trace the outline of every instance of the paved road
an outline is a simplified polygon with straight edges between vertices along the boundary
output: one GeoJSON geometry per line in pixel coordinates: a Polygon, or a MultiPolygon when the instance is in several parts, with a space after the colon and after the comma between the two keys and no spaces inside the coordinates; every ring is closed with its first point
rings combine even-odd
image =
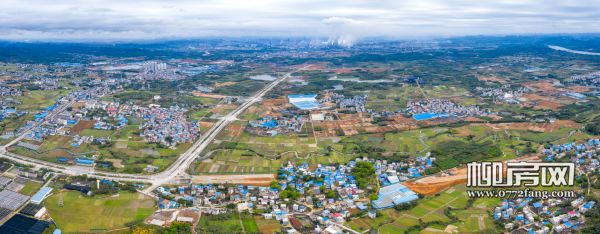
{"type": "MultiPolygon", "coordinates": [[[[163,184],[168,183],[180,175],[186,175],[185,171],[199,155],[216,137],[219,133],[249,107],[255,103],[260,101],[265,94],[286,79],[290,77],[295,70],[280,77],[257,92],[234,110],[223,117],[199,138],[195,143],[164,171],[156,174],[148,175],[102,172],[95,171],[91,168],[78,166],[64,165],[52,163],[7,152],[6,148],[24,137],[33,128],[29,129],[5,146],[0,147],[0,157],[8,158],[19,163],[30,165],[40,168],[46,168],[70,175],[80,175],[85,174],[91,177],[121,181],[128,181],[146,183],[152,184],[142,192],[148,193],[163,184]]],[[[64,110],[74,102],[70,104],[63,106],[49,115],[47,119],[51,118],[64,110]]],[[[205,155],[199,158],[204,159],[208,155],[205,155]]],[[[38,126],[43,123],[39,123],[34,126],[38,126]]]]}

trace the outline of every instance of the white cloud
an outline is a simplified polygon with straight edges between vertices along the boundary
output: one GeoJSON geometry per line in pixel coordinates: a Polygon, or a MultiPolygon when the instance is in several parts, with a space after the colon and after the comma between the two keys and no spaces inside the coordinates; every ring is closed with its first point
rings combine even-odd
{"type": "Polygon", "coordinates": [[[353,41],[360,38],[375,36],[399,38],[480,34],[600,32],[600,0],[555,1],[551,4],[543,0],[510,0],[492,1],[470,0],[333,0],[327,1],[305,0],[238,0],[174,0],[170,1],[108,0],[3,0],[0,10],[0,39],[24,40],[29,39],[78,40],[181,38],[211,36],[291,36],[328,37],[336,40],[353,41]]]}

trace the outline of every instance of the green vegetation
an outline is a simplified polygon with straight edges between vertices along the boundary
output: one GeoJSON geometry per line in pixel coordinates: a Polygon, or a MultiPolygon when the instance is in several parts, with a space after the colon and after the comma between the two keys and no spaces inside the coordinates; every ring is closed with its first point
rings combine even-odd
{"type": "Polygon", "coordinates": [[[496,227],[486,211],[498,204],[499,199],[485,199],[469,200],[465,192],[466,187],[463,185],[457,185],[438,194],[433,196],[426,197],[413,203],[415,204],[408,203],[395,209],[387,209],[379,211],[376,218],[372,219],[365,217],[354,219],[346,224],[350,227],[358,231],[365,231],[369,229],[376,230],[380,233],[416,233],[423,232],[426,228],[433,229],[437,229],[443,231],[447,225],[451,224],[459,228],[460,233],[471,232],[496,232],[496,227]]]}
{"type": "Polygon", "coordinates": [[[377,178],[375,173],[375,169],[372,163],[364,161],[356,162],[356,166],[352,169],[352,175],[356,178],[359,188],[363,189],[367,188],[367,186],[376,184],[377,182],[377,178]]]}
{"type": "Polygon", "coordinates": [[[164,234],[174,234],[187,233],[191,233],[192,231],[192,226],[190,223],[182,222],[172,222],[169,227],[164,230],[163,231],[164,234]]]}
{"type": "Polygon", "coordinates": [[[300,192],[290,186],[289,186],[279,194],[279,197],[283,199],[289,199],[293,201],[300,197],[301,196],[300,192]]]}
{"type": "MultiPolygon", "coordinates": [[[[280,135],[273,137],[265,137],[253,136],[246,132],[237,137],[230,137],[228,130],[222,133],[218,139],[223,139],[220,144],[212,144],[206,152],[214,154],[211,159],[200,162],[194,168],[195,173],[268,173],[277,172],[279,167],[289,161],[299,163],[306,162],[312,165],[320,164],[343,163],[358,157],[366,157],[391,161],[404,161],[411,157],[423,155],[427,152],[433,152],[440,156],[435,168],[430,169],[428,174],[474,160],[482,159],[493,160],[507,160],[520,156],[535,153],[540,145],[550,143],[563,143],[576,140],[582,140],[592,136],[574,128],[564,127],[552,132],[537,132],[513,129],[498,130],[486,125],[461,125],[457,126],[442,126],[423,128],[415,130],[374,134],[360,134],[352,136],[344,136],[337,142],[324,138],[317,138],[315,145],[313,136],[303,137],[295,135],[280,135]]],[[[242,124],[238,122],[233,124],[242,124]]]]}
{"type": "Polygon", "coordinates": [[[138,133],[138,125],[130,125],[115,131],[91,129],[85,129],[81,132],[81,136],[111,137],[113,142],[103,145],[91,143],[89,144],[83,144],[77,147],[72,146],[72,136],[58,135],[48,136],[36,151],[15,145],[9,149],[18,154],[35,158],[51,162],[56,162],[58,157],[65,157],[69,158],[82,157],[88,157],[92,155],[100,155],[99,161],[110,162],[111,167],[98,167],[97,169],[109,171],[132,173],[142,173],[144,168],[148,165],[158,166],[158,172],[166,169],[177,157],[191,146],[191,143],[184,143],[180,144],[175,148],[166,148],[158,144],[146,142],[138,133]]]}
{"type": "Polygon", "coordinates": [[[445,141],[447,142],[442,142],[437,145],[432,152],[437,157],[435,163],[439,167],[443,170],[455,167],[460,164],[464,164],[469,162],[478,161],[489,158],[500,157],[502,154],[501,150],[490,142],[478,143],[474,142],[452,141],[445,141]]]}
{"type": "Polygon", "coordinates": [[[26,93],[22,96],[17,98],[21,103],[21,105],[18,105],[16,109],[21,110],[33,111],[42,110],[47,107],[53,105],[56,101],[56,99],[61,97],[72,91],[67,89],[57,89],[55,90],[38,90],[30,91],[26,93]]]}
{"type": "Polygon", "coordinates": [[[80,192],[72,191],[62,191],[62,197],[64,202],[64,206],[59,206],[58,200],[61,192],[55,191],[53,195],[44,201],[44,205],[48,210],[49,214],[63,232],[67,233],[107,231],[124,228],[131,223],[139,222],[154,212],[155,208],[153,200],[138,193],[122,192],[117,195],[107,196],[97,196],[91,197],[83,196],[80,192]]]}
{"type": "Polygon", "coordinates": [[[20,193],[26,195],[31,196],[37,192],[42,187],[42,183],[30,180],[29,180],[21,190],[20,193]]]}
{"type": "Polygon", "coordinates": [[[211,215],[203,215],[200,220],[196,228],[197,233],[259,233],[259,226],[256,221],[254,216],[250,214],[246,213],[225,213],[227,214],[211,215]]]}
{"type": "Polygon", "coordinates": [[[589,133],[595,135],[600,135],[600,116],[598,116],[593,119],[593,120],[586,124],[585,130],[589,133]]]}
{"type": "MultiPolygon", "coordinates": [[[[600,233],[600,206],[596,205],[590,210],[585,213],[586,220],[586,224],[588,224],[582,231],[582,233],[600,233]]],[[[595,201],[597,205],[598,203],[598,199],[594,197],[588,197],[588,199],[595,201]]]]}

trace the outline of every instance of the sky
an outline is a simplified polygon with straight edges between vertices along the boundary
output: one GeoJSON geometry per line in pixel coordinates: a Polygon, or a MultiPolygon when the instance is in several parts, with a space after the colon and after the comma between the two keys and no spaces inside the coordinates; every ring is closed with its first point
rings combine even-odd
{"type": "Polygon", "coordinates": [[[165,0],[161,1],[155,0],[2,0],[0,11],[0,40],[45,40],[78,41],[179,39],[205,37],[297,37],[336,38],[355,41],[362,38],[377,37],[400,39],[405,38],[425,38],[470,35],[545,34],[556,33],[600,33],[600,0],[559,0],[555,1],[547,0],[379,0],[331,0],[325,1],[303,0],[165,0]]]}

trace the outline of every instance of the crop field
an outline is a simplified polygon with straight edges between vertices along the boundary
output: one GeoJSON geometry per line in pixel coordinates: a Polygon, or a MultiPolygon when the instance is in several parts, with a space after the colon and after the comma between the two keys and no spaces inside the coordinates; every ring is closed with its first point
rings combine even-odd
{"type": "Polygon", "coordinates": [[[485,210],[477,209],[470,209],[466,210],[456,211],[455,214],[459,219],[460,221],[452,225],[457,226],[460,233],[479,233],[485,230],[494,229],[495,225],[492,219],[485,210]]]}
{"type": "Polygon", "coordinates": [[[194,168],[194,173],[210,173],[214,174],[225,173],[274,173],[278,171],[280,167],[289,161],[299,163],[306,162],[313,166],[320,164],[341,163],[346,162],[351,159],[349,156],[335,153],[329,156],[320,156],[298,157],[293,153],[285,153],[278,157],[271,158],[257,155],[251,151],[234,149],[236,150],[222,150],[214,151],[212,157],[197,164],[194,168]]]}
{"type": "Polygon", "coordinates": [[[524,155],[527,150],[533,150],[546,142],[560,142],[579,139],[583,139],[589,135],[576,130],[578,126],[571,123],[541,124],[502,124],[473,124],[455,128],[441,127],[435,127],[404,131],[338,137],[342,140],[334,144],[331,138],[315,137],[303,137],[293,134],[270,137],[253,135],[240,129],[245,125],[244,121],[237,121],[220,134],[218,142],[212,144],[207,152],[212,152],[212,157],[199,163],[194,167],[195,173],[271,173],[277,171],[279,167],[288,161],[297,162],[307,162],[311,164],[338,162],[342,163],[360,155],[360,144],[382,148],[391,153],[400,153],[412,156],[434,150],[435,146],[443,142],[452,141],[459,141],[469,143],[480,143],[493,142],[503,154],[498,157],[489,160],[506,160],[524,155]],[[225,148],[217,147],[227,142],[235,144],[225,148]]]}
{"type": "Polygon", "coordinates": [[[58,204],[59,196],[58,191],[55,191],[53,195],[47,199],[44,203],[50,215],[57,225],[64,233],[105,232],[114,230],[127,228],[126,224],[142,220],[154,212],[156,208],[153,200],[137,193],[122,192],[117,196],[93,197],[87,197],[78,192],[72,191],[63,191],[62,194],[64,204],[61,208],[58,204]]]}
{"type": "Polygon", "coordinates": [[[268,230],[273,230],[276,226],[268,222],[263,222],[266,220],[260,220],[256,217],[250,214],[232,213],[233,214],[210,215],[203,215],[199,221],[198,226],[203,230],[199,233],[214,233],[218,232],[223,233],[257,233],[262,232],[263,229],[268,230]]]}
{"type": "Polygon", "coordinates": [[[247,124],[247,122],[243,121],[234,121],[225,128],[224,128],[222,132],[219,133],[218,138],[219,139],[225,141],[235,141],[235,140],[240,138],[247,124]]]}
{"type": "Polygon", "coordinates": [[[315,137],[302,137],[295,135],[283,135],[283,134],[272,137],[253,136],[248,133],[243,133],[237,142],[248,145],[249,149],[253,150],[261,155],[274,156],[282,152],[296,152],[301,158],[311,153],[319,150],[315,137]]]}
{"type": "MultiPolygon", "coordinates": [[[[304,157],[319,152],[323,153],[323,149],[314,135],[309,122],[299,134],[293,133],[279,134],[275,136],[257,136],[244,131],[246,124],[244,121],[236,121],[226,128],[225,131],[221,132],[217,138],[219,142],[229,142],[236,143],[236,149],[243,149],[252,151],[257,154],[272,158],[276,157],[283,153],[291,153],[300,157],[304,157]]],[[[218,145],[214,144],[210,147],[215,147],[218,145]]]]}
{"type": "Polygon", "coordinates": [[[390,209],[383,210],[384,215],[382,215],[379,222],[377,222],[379,217],[374,220],[369,221],[369,217],[356,219],[347,224],[351,227],[358,228],[355,230],[366,230],[371,227],[377,229],[382,233],[394,233],[399,230],[402,231],[419,223],[419,218],[423,222],[430,222],[437,221],[446,222],[451,220],[443,214],[446,207],[451,207],[460,209],[465,207],[468,199],[464,193],[464,187],[457,186],[456,189],[450,189],[443,192],[440,195],[428,197],[419,200],[417,206],[409,210],[400,212],[390,209]]]}
{"type": "Polygon", "coordinates": [[[344,224],[355,230],[360,231],[365,231],[372,228],[376,229],[384,224],[393,222],[398,219],[403,219],[402,214],[394,209],[386,209],[380,211],[380,215],[374,219],[367,217],[363,217],[351,220],[351,221],[344,224]]]}
{"type": "Polygon", "coordinates": [[[108,137],[113,135],[115,133],[112,131],[108,130],[90,129],[85,129],[80,132],[81,137],[82,136],[86,136],[101,137],[108,137]]]}
{"type": "Polygon", "coordinates": [[[96,121],[90,120],[82,120],[80,121],[72,127],[70,131],[71,135],[75,135],[79,134],[84,130],[91,129],[93,126],[95,122],[96,121]]]}
{"type": "Polygon", "coordinates": [[[464,190],[465,190],[464,186],[459,185],[445,191],[438,195],[422,199],[417,206],[407,212],[408,215],[419,218],[423,219],[424,222],[434,221],[438,220],[443,221],[447,221],[448,218],[443,214],[443,210],[447,207],[451,207],[459,209],[464,208],[466,204],[468,199],[465,195],[464,190]]]}
{"type": "Polygon", "coordinates": [[[414,226],[419,224],[418,219],[416,219],[412,217],[403,215],[398,219],[392,223],[387,224],[382,226],[378,229],[378,233],[384,234],[385,233],[403,233],[407,231],[409,227],[414,226]]]}
{"type": "Polygon", "coordinates": [[[200,120],[207,117],[209,117],[213,114],[210,111],[210,109],[200,109],[202,110],[198,110],[188,113],[188,117],[193,120],[200,120]]]}
{"type": "Polygon", "coordinates": [[[500,199],[496,198],[479,198],[474,201],[472,207],[465,210],[461,210],[453,211],[453,215],[455,215],[459,220],[458,222],[451,224],[458,227],[459,232],[464,233],[480,233],[486,231],[493,231],[496,227],[492,219],[489,215],[487,211],[491,210],[500,203],[500,199]]]}
{"type": "Polygon", "coordinates": [[[522,126],[524,130],[518,130],[516,127],[520,125],[513,125],[509,128],[498,125],[487,125],[475,124],[454,128],[436,127],[398,132],[392,132],[381,134],[365,134],[343,138],[340,142],[335,144],[334,148],[340,150],[345,153],[351,153],[357,144],[365,144],[382,148],[389,152],[406,153],[410,155],[417,155],[430,150],[439,143],[453,140],[467,142],[492,142],[497,145],[503,153],[503,157],[494,160],[502,160],[511,159],[522,155],[521,152],[526,152],[526,148],[535,149],[541,144],[548,142],[557,143],[567,142],[589,138],[591,136],[578,130],[578,126],[560,122],[555,125],[547,125],[542,124],[536,125],[529,124],[522,126]],[[546,132],[536,131],[532,131],[529,129],[536,129],[543,130],[546,132]],[[374,138],[379,140],[373,142],[374,138]]]}
{"type": "Polygon", "coordinates": [[[404,233],[410,229],[416,233],[434,233],[445,230],[447,223],[458,227],[459,233],[477,233],[494,231],[496,227],[491,218],[487,212],[498,204],[500,200],[492,198],[486,198],[476,199],[471,206],[467,208],[468,200],[465,191],[466,187],[463,185],[457,185],[442,192],[438,195],[425,197],[425,198],[418,200],[418,205],[410,210],[402,211],[397,211],[394,209],[387,209],[379,211],[381,215],[374,219],[367,218],[369,217],[358,218],[346,223],[346,225],[358,231],[365,231],[373,227],[379,233],[404,233]],[[458,218],[457,222],[450,223],[451,219],[445,215],[444,210],[448,207],[453,207],[452,215],[458,218]],[[423,228],[420,232],[410,228],[422,223],[430,223],[435,222],[423,228]],[[446,224],[438,224],[442,222],[446,224]]]}
{"type": "Polygon", "coordinates": [[[281,229],[281,225],[278,221],[271,219],[265,219],[259,216],[254,216],[255,221],[258,227],[260,233],[273,233],[277,232],[281,229]]]}

